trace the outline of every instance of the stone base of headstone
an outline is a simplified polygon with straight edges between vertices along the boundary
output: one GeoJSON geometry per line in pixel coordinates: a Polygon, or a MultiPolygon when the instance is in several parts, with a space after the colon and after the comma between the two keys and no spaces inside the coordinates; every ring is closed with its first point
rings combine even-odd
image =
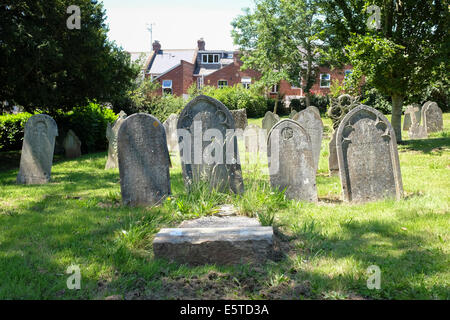
{"type": "Polygon", "coordinates": [[[230,217],[208,217],[182,223],[179,228],[167,229],[163,229],[156,235],[153,243],[153,247],[155,258],[165,259],[188,265],[202,265],[206,264],[229,265],[253,263],[263,263],[272,255],[273,249],[273,227],[262,227],[257,220],[244,217],[230,217]]]}

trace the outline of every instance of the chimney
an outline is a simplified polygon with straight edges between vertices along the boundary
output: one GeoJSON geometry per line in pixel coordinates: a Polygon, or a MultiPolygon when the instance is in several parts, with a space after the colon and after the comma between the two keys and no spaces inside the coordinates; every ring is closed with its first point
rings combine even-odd
{"type": "Polygon", "coordinates": [[[198,49],[199,51],[203,51],[207,50],[205,48],[205,42],[203,38],[202,37],[199,41],[198,39],[198,49]]]}
{"type": "Polygon", "coordinates": [[[159,41],[157,40],[155,40],[153,44],[153,52],[154,50],[157,54],[160,50],[161,52],[161,45],[159,41]]]}

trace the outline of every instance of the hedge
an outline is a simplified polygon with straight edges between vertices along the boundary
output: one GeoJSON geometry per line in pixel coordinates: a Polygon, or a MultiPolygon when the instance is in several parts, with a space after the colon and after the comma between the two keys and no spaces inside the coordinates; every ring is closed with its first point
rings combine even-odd
{"type": "Polygon", "coordinates": [[[0,115],[0,151],[20,150],[22,148],[22,144],[24,133],[24,127],[29,118],[33,115],[29,113],[19,113],[21,114],[0,115]]]}

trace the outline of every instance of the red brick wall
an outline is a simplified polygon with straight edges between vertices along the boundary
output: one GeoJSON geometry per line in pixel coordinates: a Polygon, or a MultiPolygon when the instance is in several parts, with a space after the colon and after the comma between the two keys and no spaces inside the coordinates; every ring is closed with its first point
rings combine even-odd
{"type": "MultiPolygon", "coordinates": [[[[161,76],[158,80],[162,87],[163,80],[172,80],[172,90],[173,94],[177,96],[182,96],[184,92],[186,94],[188,89],[192,84],[194,80],[193,77],[194,65],[190,63],[182,60],[180,65],[167,73],[161,76]]],[[[162,96],[162,89],[160,89],[158,94],[162,96]]]]}
{"type": "Polygon", "coordinates": [[[214,86],[217,87],[219,80],[224,80],[228,81],[228,86],[233,86],[237,84],[241,83],[243,77],[248,77],[252,78],[252,84],[256,79],[260,79],[261,74],[253,70],[249,70],[243,71],[240,70],[242,63],[236,62],[229,65],[209,75],[204,77],[204,85],[214,86]]]}
{"type": "Polygon", "coordinates": [[[330,85],[337,79],[341,84],[344,80],[345,76],[345,70],[351,70],[353,66],[349,65],[345,65],[342,69],[336,69],[330,70],[329,68],[325,67],[319,67],[319,70],[315,83],[311,89],[311,92],[314,94],[326,95],[330,93],[330,88],[320,88],[320,74],[322,73],[326,73],[330,74],[330,85]]]}

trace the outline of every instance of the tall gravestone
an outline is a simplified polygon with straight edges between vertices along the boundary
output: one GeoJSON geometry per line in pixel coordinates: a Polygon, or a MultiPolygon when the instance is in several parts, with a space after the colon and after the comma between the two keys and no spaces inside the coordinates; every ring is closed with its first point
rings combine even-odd
{"type": "Polygon", "coordinates": [[[264,129],[269,133],[273,126],[280,121],[280,119],[278,115],[273,113],[270,111],[268,111],[265,115],[262,121],[262,128],[264,129]]]}
{"type": "Polygon", "coordinates": [[[122,110],[116,120],[112,125],[108,123],[106,132],[106,136],[108,140],[109,144],[108,149],[108,156],[106,164],[104,169],[114,169],[118,168],[117,144],[117,138],[118,132],[122,123],[127,117],[126,113],[122,110]]]}
{"type": "Polygon", "coordinates": [[[339,166],[337,157],[336,142],[336,138],[337,132],[335,129],[332,134],[331,139],[329,143],[329,155],[328,159],[329,173],[330,176],[334,176],[339,174],[339,166]]]}
{"type": "Polygon", "coordinates": [[[421,106],[418,104],[407,105],[404,115],[403,131],[408,131],[413,123],[412,119],[413,113],[417,123],[420,124],[421,120],[421,106]]]}
{"type": "Polygon", "coordinates": [[[269,170],[271,185],[280,190],[286,190],[285,193],[288,198],[302,201],[317,202],[316,171],[312,145],[310,137],[306,130],[300,126],[298,122],[288,119],[281,121],[274,126],[270,132],[268,138],[268,146],[269,170]]]}
{"type": "Polygon", "coordinates": [[[305,109],[307,110],[312,110],[314,112],[320,117],[320,110],[315,106],[310,106],[305,109]]]}
{"type": "Polygon", "coordinates": [[[55,144],[55,139],[58,135],[58,130],[56,122],[49,115],[39,114],[31,117],[27,122],[24,129],[24,137],[20,165],[20,169],[17,178],[17,183],[22,184],[44,184],[49,182],[51,178],[51,173],[55,144]]]}
{"type": "Polygon", "coordinates": [[[242,193],[244,189],[237,139],[235,129],[235,123],[232,115],[228,109],[219,101],[210,97],[200,95],[187,104],[180,115],[177,126],[179,138],[179,146],[182,165],[183,177],[186,185],[189,189],[192,183],[205,182],[209,183],[211,187],[224,192],[230,190],[236,193],[242,193]]]}
{"type": "Polygon", "coordinates": [[[436,102],[428,102],[423,106],[422,111],[423,125],[425,128],[427,134],[434,132],[438,132],[443,130],[443,117],[442,110],[438,106],[436,102]]]}
{"type": "Polygon", "coordinates": [[[298,122],[302,128],[304,128],[310,137],[312,145],[315,166],[316,172],[319,164],[321,147],[323,135],[323,123],[320,117],[313,108],[308,108],[301,111],[292,119],[298,122]]]}
{"type": "Polygon", "coordinates": [[[64,140],[63,144],[65,151],[65,157],[71,159],[77,158],[81,156],[81,142],[80,140],[73,131],[73,130],[70,129],[67,134],[64,140]]]}
{"type": "Polygon", "coordinates": [[[168,146],[169,152],[173,152],[178,151],[178,138],[177,131],[178,115],[172,113],[164,123],[164,127],[166,131],[167,142],[168,146]]]}
{"type": "Polygon", "coordinates": [[[230,110],[231,113],[235,121],[235,125],[236,129],[240,129],[244,130],[247,126],[248,125],[248,121],[247,116],[246,109],[240,109],[238,110],[230,110]]]}
{"type": "Polygon", "coordinates": [[[408,124],[407,122],[406,115],[410,116],[409,117],[410,125],[409,124],[408,134],[410,139],[424,139],[428,137],[426,130],[424,126],[420,125],[420,106],[409,106],[407,110],[408,114],[407,115],[405,111],[405,123],[408,124]]]}
{"type": "Polygon", "coordinates": [[[403,188],[396,140],[395,133],[390,123],[382,113],[368,106],[361,105],[348,113],[340,124],[337,133],[337,148],[340,176],[345,201],[364,202],[387,198],[401,199],[403,192],[403,188]]]}
{"type": "Polygon", "coordinates": [[[266,139],[262,136],[261,132],[261,128],[258,126],[253,124],[249,124],[245,129],[243,134],[245,147],[245,151],[251,153],[256,153],[263,152],[261,151],[266,149],[261,146],[266,144],[266,139]]]}
{"type": "Polygon", "coordinates": [[[171,193],[169,167],[170,160],[167,145],[165,131],[162,124],[154,117],[148,114],[139,113],[131,116],[124,120],[119,130],[117,140],[121,190],[123,203],[130,206],[147,206],[158,205],[171,193]]]}

